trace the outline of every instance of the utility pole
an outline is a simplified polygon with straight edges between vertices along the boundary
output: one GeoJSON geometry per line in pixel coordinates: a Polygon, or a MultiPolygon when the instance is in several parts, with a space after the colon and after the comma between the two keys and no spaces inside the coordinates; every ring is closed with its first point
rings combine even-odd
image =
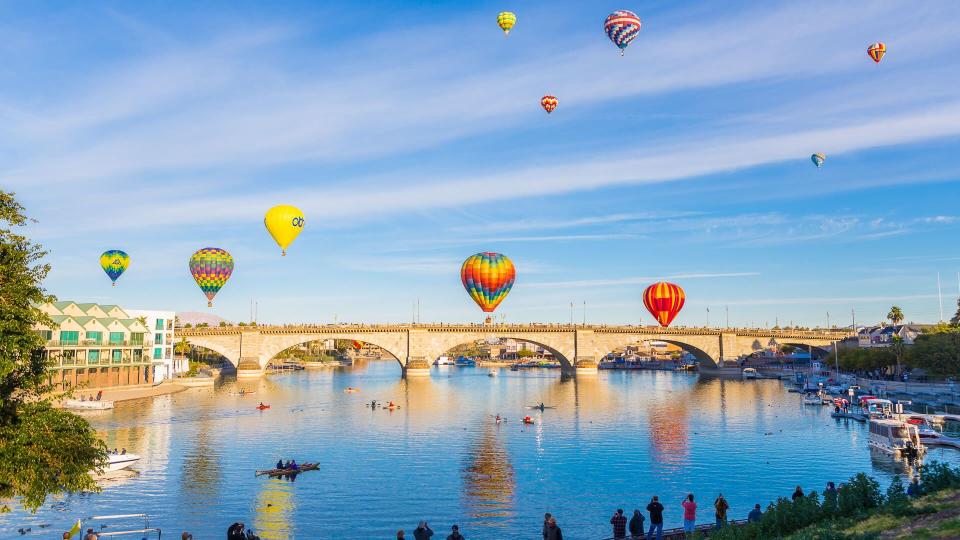
{"type": "Polygon", "coordinates": [[[574,303],[572,300],[570,303],[570,324],[572,327],[573,323],[573,317],[574,303]]]}
{"type": "Polygon", "coordinates": [[[706,327],[710,327],[709,317],[710,311],[709,307],[706,307],[706,327]]]}
{"type": "Polygon", "coordinates": [[[420,315],[420,300],[421,299],[417,298],[417,306],[416,310],[417,315],[416,316],[417,322],[418,324],[422,321],[420,315]]]}
{"type": "Polygon", "coordinates": [[[728,329],[730,328],[729,317],[729,306],[727,305],[725,306],[726,320],[726,328],[728,329]]]}
{"type": "Polygon", "coordinates": [[[583,301],[583,326],[586,326],[586,301],[583,301]]]}
{"type": "Polygon", "coordinates": [[[941,273],[937,272],[937,278],[938,294],[940,313],[940,317],[939,321],[943,323],[943,309],[942,296],[941,287],[940,274],[941,273]]]}
{"type": "Polygon", "coordinates": [[[830,328],[830,314],[828,310],[826,313],[827,325],[826,327],[828,331],[830,328]]]}

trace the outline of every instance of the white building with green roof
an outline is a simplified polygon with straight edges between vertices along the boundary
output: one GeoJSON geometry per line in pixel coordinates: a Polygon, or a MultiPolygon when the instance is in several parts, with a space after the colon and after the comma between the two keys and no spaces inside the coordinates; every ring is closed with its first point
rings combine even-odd
{"type": "Polygon", "coordinates": [[[53,327],[39,326],[34,329],[47,341],[41,353],[50,363],[50,381],[62,388],[77,387],[101,388],[108,387],[149,384],[155,381],[156,364],[163,365],[163,359],[153,360],[154,334],[146,324],[146,320],[139,319],[118,306],[68,301],[58,301],[39,306],[55,322],[53,327]]]}

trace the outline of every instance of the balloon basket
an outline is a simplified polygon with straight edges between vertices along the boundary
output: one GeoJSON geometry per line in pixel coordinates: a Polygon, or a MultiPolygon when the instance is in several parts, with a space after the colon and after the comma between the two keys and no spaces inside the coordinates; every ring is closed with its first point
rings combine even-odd
{"type": "Polygon", "coordinates": [[[208,301],[208,307],[212,307],[212,301],[208,301]]]}
{"type": "Polygon", "coordinates": [[[116,283],[115,285],[115,282],[112,282],[112,286],[115,287],[116,283]]]}

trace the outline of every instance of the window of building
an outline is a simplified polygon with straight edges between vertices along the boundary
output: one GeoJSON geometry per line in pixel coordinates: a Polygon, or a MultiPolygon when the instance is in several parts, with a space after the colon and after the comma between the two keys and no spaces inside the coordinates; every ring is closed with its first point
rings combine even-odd
{"type": "Polygon", "coordinates": [[[96,363],[99,361],[100,357],[100,351],[98,350],[91,350],[87,351],[88,363],[96,363]]]}
{"type": "Polygon", "coordinates": [[[162,348],[156,347],[158,348],[154,348],[153,353],[153,359],[162,359],[162,348]]]}
{"type": "Polygon", "coordinates": [[[74,345],[78,344],[79,338],[79,331],[60,331],[60,340],[61,344],[68,345],[74,345]]]}
{"type": "Polygon", "coordinates": [[[122,359],[122,350],[118,349],[113,349],[111,355],[111,361],[114,363],[121,363],[122,359]]]}
{"type": "Polygon", "coordinates": [[[52,334],[53,336],[52,330],[38,330],[39,335],[46,341],[48,341],[52,340],[52,334]]]}
{"type": "Polygon", "coordinates": [[[130,343],[133,345],[143,345],[144,333],[131,333],[130,338],[130,343]]]}
{"type": "Polygon", "coordinates": [[[109,332],[109,344],[122,344],[124,340],[124,332],[109,332]]]}
{"type": "Polygon", "coordinates": [[[155,338],[154,340],[155,344],[161,344],[163,341],[163,337],[162,333],[157,333],[155,334],[155,338]]]}
{"type": "Polygon", "coordinates": [[[93,342],[95,344],[100,344],[102,341],[102,332],[98,331],[86,331],[86,339],[93,342]]]}
{"type": "Polygon", "coordinates": [[[155,329],[158,330],[163,330],[164,328],[164,320],[162,319],[157,319],[156,322],[155,329]]]}

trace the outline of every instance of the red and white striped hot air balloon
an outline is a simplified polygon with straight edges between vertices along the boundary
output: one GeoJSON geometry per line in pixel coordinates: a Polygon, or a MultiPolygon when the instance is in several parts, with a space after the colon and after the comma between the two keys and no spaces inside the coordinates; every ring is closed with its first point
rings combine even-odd
{"type": "Polygon", "coordinates": [[[682,288],[675,284],[662,281],[651,285],[645,289],[643,296],[644,305],[662,327],[668,327],[685,304],[685,294],[682,288]]]}
{"type": "Polygon", "coordinates": [[[541,106],[548,114],[553,112],[556,108],[558,104],[558,100],[555,96],[549,95],[544,95],[541,100],[541,106]]]}

